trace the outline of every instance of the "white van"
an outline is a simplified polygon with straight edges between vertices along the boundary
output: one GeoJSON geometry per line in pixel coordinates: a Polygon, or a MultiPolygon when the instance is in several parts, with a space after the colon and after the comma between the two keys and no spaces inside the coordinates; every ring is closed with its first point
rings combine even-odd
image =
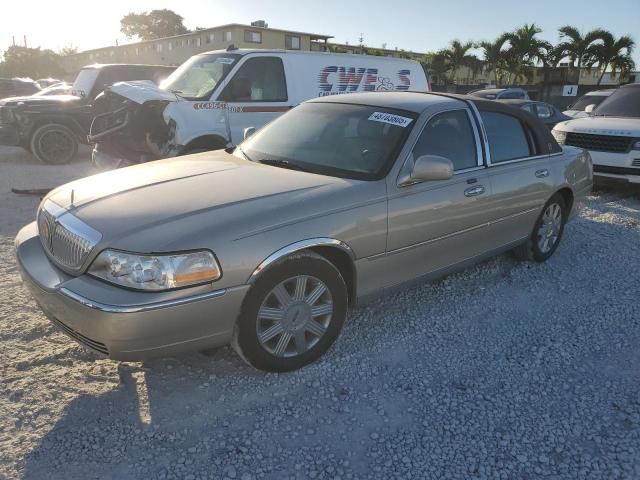
{"type": "Polygon", "coordinates": [[[246,128],[262,126],[282,113],[310,98],[370,91],[426,91],[430,90],[426,72],[419,62],[388,57],[279,50],[229,49],[196,55],[183,64],[158,87],[148,82],[120,82],[109,88],[99,102],[89,138],[94,145],[93,162],[102,167],[111,167],[209,150],[231,147],[241,142],[246,128]]]}

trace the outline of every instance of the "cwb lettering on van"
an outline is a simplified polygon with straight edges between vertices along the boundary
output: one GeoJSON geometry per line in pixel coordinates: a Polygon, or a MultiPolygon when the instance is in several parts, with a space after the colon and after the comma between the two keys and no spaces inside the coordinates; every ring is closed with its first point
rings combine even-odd
{"type": "Polygon", "coordinates": [[[333,66],[325,66],[320,72],[318,78],[320,92],[319,96],[343,94],[360,91],[368,92],[377,91],[407,91],[411,88],[410,70],[407,69],[399,70],[396,74],[395,84],[391,78],[379,75],[379,70],[376,68],[333,66]]]}

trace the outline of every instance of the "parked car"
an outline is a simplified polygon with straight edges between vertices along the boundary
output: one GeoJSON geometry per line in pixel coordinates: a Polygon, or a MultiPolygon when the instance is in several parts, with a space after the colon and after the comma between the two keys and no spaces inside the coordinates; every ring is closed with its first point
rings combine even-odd
{"type": "Polygon", "coordinates": [[[224,148],[241,142],[245,127],[260,127],[294,106],[311,98],[345,94],[350,92],[428,90],[429,86],[425,71],[418,62],[396,58],[284,50],[244,49],[231,49],[196,55],[183,64],[159,88],[137,83],[122,83],[107,89],[102,103],[97,102],[96,119],[91,130],[91,141],[95,143],[93,158],[99,168],[109,168],[190,153],[224,148]]]}
{"type": "Polygon", "coordinates": [[[108,172],[59,187],[43,199],[35,222],[23,228],[16,237],[18,265],[25,282],[50,319],[71,337],[91,349],[115,359],[132,360],[231,343],[243,358],[256,368],[279,372],[298,368],[320,357],[337,338],[351,304],[378,297],[384,292],[418,281],[437,277],[503,251],[516,249],[521,258],[545,262],[557,249],[566,223],[581,207],[593,183],[589,153],[576,148],[558,146],[548,130],[532,116],[511,106],[472,97],[390,92],[323,97],[305,103],[263,127],[236,148],[164,160],[108,172]]]}
{"type": "Polygon", "coordinates": [[[570,120],[571,118],[565,115],[548,103],[528,100],[498,100],[500,101],[526,111],[534,115],[551,130],[558,123],[562,121],[570,120]]]}
{"type": "Polygon", "coordinates": [[[57,84],[61,82],[61,80],[49,77],[50,78],[46,78],[38,79],[36,82],[42,90],[53,85],[57,84]]]}
{"type": "Polygon", "coordinates": [[[71,95],[32,96],[27,98],[7,99],[0,101],[0,144],[24,147],[43,163],[60,164],[70,162],[77,152],[79,143],[86,143],[92,118],[92,103],[96,96],[114,82],[130,80],[162,80],[173,71],[174,67],[146,65],[111,64],[113,65],[92,65],[81,69],[74,82],[71,95]]]}
{"type": "Polygon", "coordinates": [[[591,116],[560,123],[553,129],[553,135],[560,144],[575,146],[588,150],[593,158],[595,178],[601,180],[609,180],[640,184],[640,84],[629,84],[618,88],[597,107],[592,112],[591,116]]]}
{"type": "Polygon", "coordinates": [[[0,100],[9,97],[32,95],[40,90],[39,86],[33,80],[16,78],[9,79],[5,78],[0,78],[0,100]]]}
{"type": "Polygon", "coordinates": [[[592,111],[594,109],[615,91],[615,89],[607,89],[605,90],[597,90],[589,92],[577,99],[576,102],[569,106],[563,113],[565,115],[572,118],[583,118],[589,116],[589,114],[586,110],[592,111]]]}
{"type": "Polygon", "coordinates": [[[468,93],[473,96],[490,100],[517,99],[528,100],[529,96],[526,90],[513,87],[515,88],[494,88],[478,90],[468,93]]]}
{"type": "Polygon", "coordinates": [[[71,94],[72,89],[73,85],[68,83],[62,82],[46,87],[34,94],[34,96],[40,96],[61,95],[67,95],[71,94]]]}

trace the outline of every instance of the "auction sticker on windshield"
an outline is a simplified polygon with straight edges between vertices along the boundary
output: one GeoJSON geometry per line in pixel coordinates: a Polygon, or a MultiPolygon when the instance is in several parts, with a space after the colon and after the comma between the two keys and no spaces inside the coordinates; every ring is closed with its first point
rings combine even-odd
{"type": "Polygon", "coordinates": [[[404,128],[410,124],[413,119],[393,114],[386,113],[382,112],[375,112],[367,119],[374,121],[395,125],[404,128]]]}
{"type": "Polygon", "coordinates": [[[227,64],[231,64],[234,63],[235,59],[232,58],[220,57],[215,60],[215,63],[227,64]]]}

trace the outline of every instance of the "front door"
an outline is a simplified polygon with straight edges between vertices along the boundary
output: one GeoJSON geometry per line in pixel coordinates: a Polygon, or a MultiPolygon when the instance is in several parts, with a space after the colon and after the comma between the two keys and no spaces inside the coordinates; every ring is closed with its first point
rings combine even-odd
{"type": "Polygon", "coordinates": [[[278,57],[260,55],[248,58],[240,66],[221,94],[220,99],[226,102],[232,142],[235,146],[243,140],[244,128],[253,127],[259,128],[289,109],[291,105],[289,101],[284,67],[282,59],[278,57]]]}
{"type": "Polygon", "coordinates": [[[388,237],[386,257],[388,265],[387,282],[390,286],[408,278],[417,277],[442,270],[483,253],[491,248],[491,241],[487,238],[488,208],[488,200],[491,192],[486,170],[482,163],[480,141],[468,109],[456,109],[435,114],[426,124],[414,147],[411,156],[415,159],[423,155],[437,155],[450,159],[454,167],[454,176],[448,180],[424,182],[411,185],[400,185],[390,192],[388,208],[388,237]]]}

